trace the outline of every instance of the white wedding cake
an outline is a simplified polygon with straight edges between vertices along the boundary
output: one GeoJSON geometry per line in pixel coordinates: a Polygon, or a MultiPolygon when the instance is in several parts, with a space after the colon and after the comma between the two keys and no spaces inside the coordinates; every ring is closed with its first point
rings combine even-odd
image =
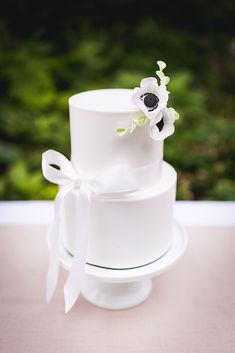
{"type": "Polygon", "coordinates": [[[48,274],[48,298],[49,300],[55,288],[58,272],[58,245],[63,246],[70,255],[74,257],[74,274],[70,273],[65,294],[74,297],[68,306],[72,306],[79,293],[71,294],[75,274],[82,274],[85,265],[111,269],[129,269],[141,267],[157,261],[167,253],[172,243],[173,209],[175,200],[177,175],[173,167],[163,160],[163,140],[174,132],[174,122],[178,115],[174,109],[167,107],[168,97],[167,85],[169,78],[164,75],[165,62],[159,61],[158,79],[153,77],[142,79],[140,87],[133,89],[105,89],[89,91],[76,94],[69,99],[71,142],[71,161],[57,152],[49,150],[43,154],[43,172],[46,179],[61,185],[55,203],[55,218],[50,230],[50,266],[48,274]]]}

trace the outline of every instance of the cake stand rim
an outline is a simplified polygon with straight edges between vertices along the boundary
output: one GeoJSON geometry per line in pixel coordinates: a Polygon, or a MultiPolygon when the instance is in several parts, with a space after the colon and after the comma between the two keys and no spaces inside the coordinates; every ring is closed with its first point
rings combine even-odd
{"type": "MultiPolygon", "coordinates": [[[[168,252],[163,256],[159,259],[152,263],[148,265],[144,265],[137,268],[127,269],[113,269],[103,268],[87,264],[85,266],[85,271],[86,275],[100,281],[112,283],[134,282],[140,280],[157,276],[167,271],[175,265],[180,259],[184,253],[187,247],[188,241],[188,236],[185,228],[178,220],[174,218],[173,227],[173,239],[172,244],[168,252]]],[[[65,249],[61,244],[60,249],[60,262],[63,268],[67,270],[71,267],[71,263],[72,257],[65,249]]]]}

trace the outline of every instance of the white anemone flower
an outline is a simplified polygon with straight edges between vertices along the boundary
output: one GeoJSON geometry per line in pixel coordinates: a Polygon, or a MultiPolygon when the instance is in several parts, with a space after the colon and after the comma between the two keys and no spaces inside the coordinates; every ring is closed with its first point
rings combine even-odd
{"type": "Polygon", "coordinates": [[[158,85],[158,80],[154,77],[149,77],[141,80],[140,87],[134,89],[133,93],[132,98],[133,103],[137,105],[144,114],[149,120],[156,118],[162,109],[166,107],[168,100],[169,93],[166,88],[165,84],[158,85]]]}
{"type": "Polygon", "coordinates": [[[173,108],[168,108],[164,107],[158,115],[158,116],[150,120],[150,135],[153,140],[159,141],[163,140],[169,136],[173,134],[175,129],[174,124],[176,113],[173,108]]]}
{"type": "Polygon", "coordinates": [[[143,78],[139,87],[135,88],[132,95],[132,102],[145,114],[137,119],[133,119],[129,126],[117,128],[117,133],[120,137],[128,133],[133,133],[136,127],[144,126],[149,120],[149,132],[151,138],[157,141],[163,140],[174,133],[174,121],[179,118],[179,114],[172,107],[168,108],[167,105],[169,94],[166,87],[170,80],[170,78],[164,74],[163,70],[167,67],[164,61],[156,61],[160,69],[156,71],[159,81],[159,85],[157,78],[153,77],[143,78]]]}

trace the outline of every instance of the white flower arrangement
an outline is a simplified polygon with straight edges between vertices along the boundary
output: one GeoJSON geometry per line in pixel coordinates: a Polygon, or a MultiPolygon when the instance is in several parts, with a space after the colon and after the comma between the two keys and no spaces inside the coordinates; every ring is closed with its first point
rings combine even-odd
{"type": "Polygon", "coordinates": [[[151,138],[157,141],[163,140],[174,133],[174,122],[179,118],[179,114],[172,107],[168,108],[167,104],[170,91],[167,91],[166,87],[170,80],[170,78],[164,74],[163,70],[165,69],[166,65],[163,61],[156,61],[160,69],[155,72],[159,79],[159,85],[157,78],[153,77],[144,78],[141,82],[139,87],[133,89],[132,102],[140,108],[144,115],[132,121],[131,125],[125,128],[118,128],[116,133],[120,136],[124,136],[127,132],[132,133],[136,127],[146,125],[149,119],[149,132],[151,138]]]}

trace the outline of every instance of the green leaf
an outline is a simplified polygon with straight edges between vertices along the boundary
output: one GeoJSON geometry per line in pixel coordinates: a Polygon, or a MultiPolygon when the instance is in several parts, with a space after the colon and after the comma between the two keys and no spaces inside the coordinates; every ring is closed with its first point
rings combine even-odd
{"type": "Polygon", "coordinates": [[[165,75],[164,74],[162,71],[157,70],[156,73],[157,75],[160,79],[161,81],[163,79],[165,75]]]}
{"type": "Polygon", "coordinates": [[[166,63],[162,61],[157,61],[157,63],[161,71],[163,71],[165,69],[166,65],[166,63]]]}
{"type": "Polygon", "coordinates": [[[161,80],[161,84],[166,85],[169,83],[170,79],[168,76],[164,76],[161,80]]]}
{"type": "Polygon", "coordinates": [[[142,116],[136,119],[135,120],[135,121],[138,127],[139,126],[144,126],[147,122],[147,117],[146,116],[142,116]]]}
{"type": "Polygon", "coordinates": [[[125,128],[117,128],[117,130],[116,130],[118,135],[121,136],[125,135],[127,131],[127,129],[125,128]]]}
{"type": "Polygon", "coordinates": [[[167,85],[169,83],[170,79],[167,75],[166,77],[165,74],[161,71],[157,70],[159,71],[156,71],[157,76],[160,78],[160,83],[164,85],[167,85]]]}
{"type": "Polygon", "coordinates": [[[175,120],[178,120],[180,116],[178,112],[172,107],[169,108],[169,109],[174,115],[175,120]]]}
{"type": "Polygon", "coordinates": [[[157,65],[158,64],[160,70],[157,70],[156,73],[159,78],[160,78],[160,82],[161,84],[166,86],[169,83],[170,79],[167,75],[166,77],[163,71],[165,69],[166,65],[166,63],[162,61],[157,61],[157,65]]]}
{"type": "Polygon", "coordinates": [[[175,111],[175,120],[178,120],[180,116],[179,113],[175,111]]]}

